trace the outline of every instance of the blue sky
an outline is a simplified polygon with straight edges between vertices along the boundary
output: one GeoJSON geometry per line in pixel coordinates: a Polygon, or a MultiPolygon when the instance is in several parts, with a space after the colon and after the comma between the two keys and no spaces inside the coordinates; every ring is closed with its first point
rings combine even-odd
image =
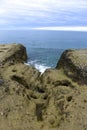
{"type": "Polygon", "coordinates": [[[60,26],[67,27],[76,27],[76,26],[80,27],[87,26],[87,0],[0,0],[0,29],[22,29],[35,28],[52,27],[62,27],[60,26]]]}

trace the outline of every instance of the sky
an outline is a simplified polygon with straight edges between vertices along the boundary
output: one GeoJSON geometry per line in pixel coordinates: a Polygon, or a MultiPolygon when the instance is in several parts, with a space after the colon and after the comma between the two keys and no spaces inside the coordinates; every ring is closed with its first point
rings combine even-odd
{"type": "Polygon", "coordinates": [[[55,28],[59,29],[61,27],[73,28],[77,27],[87,29],[87,28],[84,27],[87,27],[87,0],[0,0],[0,29],[22,29],[37,28],[35,29],[41,28],[39,29],[46,28],[51,28],[49,29],[55,28]]]}

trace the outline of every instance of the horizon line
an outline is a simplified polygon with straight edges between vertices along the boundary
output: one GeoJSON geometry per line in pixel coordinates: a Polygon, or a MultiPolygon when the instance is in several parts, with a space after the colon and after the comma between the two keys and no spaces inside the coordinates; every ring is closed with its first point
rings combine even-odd
{"type": "Polygon", "coordinates": [[[87,31],[87,26],[62,26],[58,27],[60,26],[56,26],[54,27],[41,27],[31,28],[34,30],[48,30],[61,31],[87,31]]]}
{"type": "Polygon", "coordinates": [[[0,29],[1,30],[45,30],[52,31],[50,30],[55,31],[82,31],[87,32],[87,26],[51,26],[47,27],[33,27],[35,28],[31,27],[18,27],[8,28],[4,28],[0,29]]]}

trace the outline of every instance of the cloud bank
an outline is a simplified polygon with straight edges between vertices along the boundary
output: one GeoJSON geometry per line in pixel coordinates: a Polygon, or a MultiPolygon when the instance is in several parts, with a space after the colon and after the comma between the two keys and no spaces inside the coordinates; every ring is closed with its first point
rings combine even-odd
{"type": "Polygon", "coordinates": [[[0,27],[1,29],[5,29],[26,28],[42,27],[57,26],[87,26],[87,0],[0,0],[0,27]]]}

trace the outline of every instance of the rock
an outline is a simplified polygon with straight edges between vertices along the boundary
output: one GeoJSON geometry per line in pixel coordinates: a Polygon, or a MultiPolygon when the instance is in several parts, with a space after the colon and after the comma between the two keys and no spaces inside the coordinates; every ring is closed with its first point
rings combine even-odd
{"type": "Polygon", "coordinates": [[[14,44],[16,43],[12,44],[4,44],[0,45],[0,64],[1,66],[6,63],[7,64],[12,65],[16,63],[22,63],[27,61],[27,58],[26,49],[23,45],[19,44],[14,44]]]}
{"type": "Polygon", "coordinates": [[[78,50],[68,50],[64,51],[58,63],[57,64],[56,69],[63,69],[65,74],[69,77],[73,79],[75,81],[83,84],[87,84],[87,59],[86,61],[87,57],[87,49],[80,49],[78,50]]]}
{"type": "Polygon", "coordinates": [[[41,76],[41,73],[33,67],[31,66],[25,65],[24,63],[27,59],[26,49],[22,45],[16,44],[3,44],[5,45],[0,45],[0,59],[1,63],[0,70],[0,85],[3,87],[0,87],[0,129],[5,130],[20,130],[18,129],[25,130],[32,130],[67,130],[86,130],[87,128],[87,94],[86,69],[86,50],[68,50],[63,53],[58,63],[56,68],[46,70],[41,76]]]}
{"type": "Polygon", "coordinates": [[[0,79],[0,86],[4,84],[4,80],[2,79],[0,79]]]}

